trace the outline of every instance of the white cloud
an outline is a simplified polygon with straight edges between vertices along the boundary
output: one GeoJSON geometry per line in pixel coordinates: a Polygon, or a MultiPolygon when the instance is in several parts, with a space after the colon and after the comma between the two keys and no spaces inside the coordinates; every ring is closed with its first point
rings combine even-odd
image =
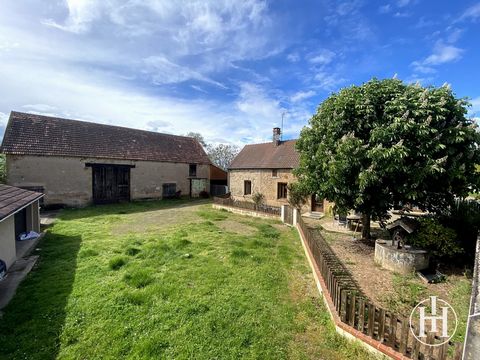
{"type": "MultiPolygon", "coordinates": [[[[95,0],[64,0],[68,16],[57,15],[55,19],[48,19],[42,23],[64,31],[83,35],[95,35],[99,42],[105,41],[105,47],[124,49],[127,53],[141,56],[143,52],[149,55],[142,57],[156,56],[167,59],[172,63],[187,67],[191,70],[208,77],[210,73],[228,68],[233,62],[249,59],[257,59],[270,56],[283,50],[285,43],[280,40],[274,42],[270,35],[276,32],[274,23],[270,19],[266,2],[262,0],[248,0],[244,1],[224,0],[208,2],[197,0],[185,2],[173,2],[157,0],[137,1],[111,0],[107,1],[95,0]]],[[[173,67],[163,62],[160,67],[173,67]]],[[[183,79],[185,74],[183,70],[178,78],[183,79]]]]}
{"type": "Polygon", "coordinates": [[[458,60],[462,57],[463,50],[452,45],[448,45],[438,41],[436,45],[435,45],[433,53],[422,62],[427,65],[438,65],[458,60]]]}
{"type": "Polygon", "coordinates": [[[461,16],[459,20],[476,20],[480,18],[480,3],[478,3],[466,9],[461,16]]]}
{"type": "Polygon", "coordinates": [[[236,103],[237,108],[244,113],[250,115],[248,116],[257,117],[261,122],[261,120],[278,118],[284,110],[281,108],[279,100],[272,99],[263,88],[256,84],[245,82],[240,85],[240,91],[239,98],[236,103]]]}
{"type": "Polygon", "coordinates": [[[414,74],[414,75],[411,76],[405,79],[405,82],[408,83],[413,84],[418,83],[423,85],[426,86],[431,84],[433,80],[433,77],[425,76],[425,77],[414,74]]]}
{"type": "Polygon", "coordinates": [[[410,65],[413,67],[414,71],[425,74],[431,74],[436,72],[436,71],[433,67],[429,66],[426,66],[423,61],[415,61],[410,65]]]}
{"type": "Polygon", "coordinates": [[[404,7],[410,4],[411,2],[411,0],[397,0],[397,6],[400,7],[404,7]]]}
{"type": "Polygon", "coordinates": [[[196,80],[208,83],[226,89],[224,85],[186,67],[181,66],[170,61],[163,56],[151,56],[144,59],[145,67],[144,72],[151,76],[153,83],[159,85],[177,83],[183,82],[189,80],[196,80]]]}
{"type": "Polygon", "coordinates": [[[315,82],[315,86],[324,90],[328,90],[329,91],[334,90],[340,85],[344,83],[345,83],[346,79],[343,78],[334,73],[329,73],[325,71],[319,71],[314,77],[315,82]]]}
{"type": "Polygon", "coordinates": [[[308,61],[313,64],[320,65],[325,65],[331,62],[334,58],[336,54],[332,51],[327,49],[321,49],[313,53],[308,56],[308,61]]]}
{"type": "Polygon", "coordinates": [[[291,96],[290,100],[295,103],[306,99],[312,97],[316,95],[316,92],[312,90],[308,90],[310,91],[300,91],[291,96]]]}
{"type": "Polygon", "coordinates": [[[294,62],[298,62],[300,59],[300,55],[297,53],[291,53],[287,55],[287,60],[294,63],[294,62]]]}
{"type": "Polygon", "coordinates": [[[480,117],[480,96],[470,100],[471,105],[472,105],[469,110],[469,114],[473,117],[480,117]]]}
{"type": "Polygon", "coordinates": [[[94,0],[65,0],[65,4],[68,9],[68,17],[64,24],[61,24],[52,19],[45,19],[43,23],[50,26],[74,33],[82,33],[88,31],[92,22],[100,17],[102,12],[102,2],[94,0]]]}
{"type": "Polygon", "coordinates": [[[36,112],[45,113],[49,112],[52,113],[57,112],[60,110],[58,108],[45,104],[27,104],[22,106],[23,109],[28,112],[36,112]]]}
{"type": "Polygon", "coordinates": [[[459,60],[462,56],[464,50],[449,44],[447,44],[439,40],[435,45],[432,54],[425,58],[425,59],[412,62],[411,65],[416,72],[426,74],[432,74],[436,72],[435,66],[441,65],[446,63],[453,62],[459,60]]]}
{"type": "Polygon", "coordinates": [[[242,61],[254,61],[278,54],[288,45],[286,40],[278,35],[281,24],[272,21],[267,2],[262,0],[247,0],[239,2],[232,0],[175,2],[158,0],[58,1],[45,7],[43,0],[33,0],[26,4],[12,0],[3,4],[0,14],[0,82],[9,85],[0,98],[0,135],[3,131],[1,122],[11,110],[17,110],[144,129],[180,134],[196,129],[208,139],[224,139],[237,144],[252,139],[261,140],[270,138],[272,125],[279,117],[281,92],[245,85],[252,79],[265,84],[269,82],[268,78],[242,66],[242,61]],[[185,89],[199,91],[195,99],[185,100],[185,89]],[[244,85],[238,85],[238,78],[228,76],[233,72],[248,80],[244,85]]]}
{"type": "Polygon", "coordinates": [[[462,35],[464,31],[463,29],[457,28],[451,28],[447,29],[449,32],[447,39],[446,39],[448,43],[454,43],[458,41],[462,35]]]}
{"type": "Polygon", "coordinates": [[[390,4],[386,4],[381,6],[380,6],[378,10],[380,14],[381,13],[384,14],[389,13],[392,9],[390,4]]]}

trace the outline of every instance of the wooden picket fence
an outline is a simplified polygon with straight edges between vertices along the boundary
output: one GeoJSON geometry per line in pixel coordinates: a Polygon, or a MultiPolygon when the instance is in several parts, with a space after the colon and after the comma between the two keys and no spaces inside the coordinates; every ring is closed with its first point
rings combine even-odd
{"type": "Polygon", "coordinates": [[[280,207],[271,206],[265,205],[257,205],[252,202],[236,200],[230,197],[213,197],[213,203],[215,204],[232,207],[247,210],[265,213],[270,215],[281,216],[281,211],[280,207]]]}
{"type": "Polygon", "coordinates": [[[293,216],[294,210],[292,207],[288,206],[286,207],[284,207],[284,223],[291,225],[295,225],[293,223],[293,216]]]}
{"type": "MultiPolygon", "coordinates": [[[[462,356],[463,344],[449,342],[439,346],[428,346],[418,341],[411,333],[409,319],[376,306],[363,294],[359,286],[350,273],[338,258],[318,230],[309,228],[300,216],[297,222],[305,237],[306,243],[320,272],[328,291],[323,294],[329,297],[341,322],[375,340],[393,349],[397,352],[409,358],[416,360],[442,360],[449,359],[460,360],[462,356]]],[[[436,339],[430,333],[426,340],[427,344],[434,344],[436,339]]]]}

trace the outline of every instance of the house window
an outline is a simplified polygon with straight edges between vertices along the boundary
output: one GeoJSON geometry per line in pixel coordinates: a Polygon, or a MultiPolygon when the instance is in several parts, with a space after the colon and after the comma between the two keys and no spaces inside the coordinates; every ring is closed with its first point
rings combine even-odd
{"type": "Polygon", "coordinates": [[[189,176],[192,177],[196,177],[197,175],[197,165],[195,164],[190,164],[189,167],[189,176]]]}
{"type": "Polygon", "coordinates": [[[277,186],[277,198],[279,199],[283,199],[287,198],[287,183],[278,183],[277,186]]]}
{"type": "Polygon", "coordinates": [[[247,180],[245,180],[244,183],[244,195],[250,195],[251,193],[251,181],[247,180]]]}
{"type": "Polygon", "coordinates": [[[277,177],[278,175],[277,169],[273,169],[272,172],[272,177],[277,177]]]}
{"type": "Polygon", "coordinates": [[[175,196],[176,194],[176,184],[174,183],[165,183],[161,186],[163,187],[163,192],[162,194],[163,198],[170,198],[175,196]]]}

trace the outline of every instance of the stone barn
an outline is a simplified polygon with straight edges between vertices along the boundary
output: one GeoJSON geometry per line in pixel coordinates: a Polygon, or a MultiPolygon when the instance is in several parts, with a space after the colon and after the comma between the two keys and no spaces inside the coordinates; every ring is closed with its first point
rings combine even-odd
{"type": "Polygon", "coordinates": [[[183,195],[195,197],[202,191],[209,191],[209,176],[210,162],[201,145],[193,138],[88,122],[36,115],[12,111],[7,125],[1,149],[6,156],[7,184],[44,193],[43,205],[50,206],[62,205],[73,206],[83,206],[93,203],[97,204],[144,199],[155,199],[183,195]]]}

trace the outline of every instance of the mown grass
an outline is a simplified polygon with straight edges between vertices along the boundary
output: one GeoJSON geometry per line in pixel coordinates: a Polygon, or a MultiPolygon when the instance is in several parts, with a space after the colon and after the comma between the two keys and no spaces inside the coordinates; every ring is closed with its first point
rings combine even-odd
{"type": "Polygon", "coordinates": [[[207,205],[189,210],[190,203],[165,201],[116,205],[64,211],[40,244],[40,259],[38,265],[22,284],[0,322],[0,359],[159,359],[163,358],[180,359],[226,359],[249,358],[254,359],[311,358],[334,359],[368,359],[373,358],[357,345],[348,342],[337,334],[317,293],[297,235],[293,229],[283,228],[270,221],[243,217],[212,209],[207,205]],[[161,225],[156,230],[129,232],[118,236],[114,228],[138,212],[159,210],[159,216],[170,207],[185,206],[186,211],[195,211],[198,222],[161,225]],[[217,225],[226,218],[255,228],[255,235],[248,236],[222,229],[217,225]]]}

